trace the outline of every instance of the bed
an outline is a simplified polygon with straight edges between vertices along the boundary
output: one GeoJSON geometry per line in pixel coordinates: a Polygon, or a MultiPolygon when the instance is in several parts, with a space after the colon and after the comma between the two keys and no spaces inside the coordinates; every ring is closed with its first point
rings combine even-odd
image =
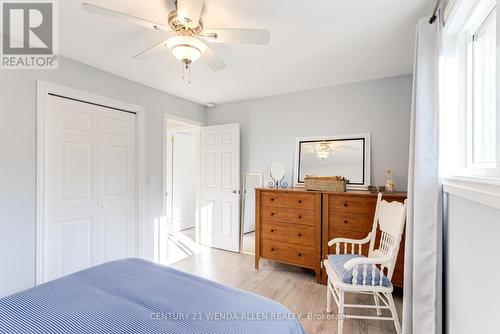
{"type": "Polygon", "coordinates": [[[296,317],[282,305],[266,298],[245,291],[239,290],[161,265],[139,259],[125,259],[104,264],[55,280],[25,291],[0,299],[0,334],[55,334],[132,333],[136,334],[167,333],[183,334],[204,333],[223,334],[227,333],[250,334],[264,333],[275,334],[301,334],[305,333],[296,317]]]}

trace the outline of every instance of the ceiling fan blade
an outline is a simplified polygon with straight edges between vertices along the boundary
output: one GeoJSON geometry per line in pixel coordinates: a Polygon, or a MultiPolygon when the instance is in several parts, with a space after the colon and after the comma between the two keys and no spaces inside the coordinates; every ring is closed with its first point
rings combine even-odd
{"type": "Polygon", "coordinates": [[[206,64],[214,71],[218,71],[223,69],[227,66],[226,65],[223,61],[212,49],[207,46],[206,46],[200,58],[200,60],[206,64]]]}
{"type": "Polygon", "coordinates": [[[198,26],[200,18],[204,3],[204,0],[177,0],[177,15],[180,21],[186,25],[191,28],[195,28],[198,26]]]}
{"type": "Polygon", "coordinates": [[[150,47],[132,57],[135,59],[140,59],[145,55],[163,46],[165,46],[166,42],[166,40],[163,41],[150,47]]]}
{"type": "Polygon", "coordinates": [[[172,32],[171,27],[167,26],[153,22],[134,16],[130,15],[110,9],[84,2],[82,5],[82,9],[88,12],[95,14],[109,17],[129,22],[138,25],[162,31],[168,32],[172,32]]]}
{"type": "Polygon", "coordinates": [[[230,43],[253,44],[258,44],[265,45],[269,44],[270,40],[270,31],[265,29],[226,29],[208,28],[203,31],[202,36],[208,41],[216,43],[230,43]]]}

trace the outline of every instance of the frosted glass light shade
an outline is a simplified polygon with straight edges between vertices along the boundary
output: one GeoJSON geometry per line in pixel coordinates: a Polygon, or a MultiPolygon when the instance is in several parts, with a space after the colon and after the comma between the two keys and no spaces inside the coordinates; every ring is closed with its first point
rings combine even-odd
{"type": "Polygon", "coordinates": [[[183,61],[187,60],[191,62],[195,62],[201,55],[205,49],[205,45],[200,41],[193,37],[189,36],[174,36],[167,40],[167,47],[171,50],[173,54],[178,60],[183,61]]]}

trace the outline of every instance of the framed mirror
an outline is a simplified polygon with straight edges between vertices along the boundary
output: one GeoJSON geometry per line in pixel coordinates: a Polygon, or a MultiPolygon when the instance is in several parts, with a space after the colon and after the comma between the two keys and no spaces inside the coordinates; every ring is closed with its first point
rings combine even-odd
{"type": "Polygon", "coordinates": [[[255,189],[263,186],[263,173],[245,173],[244,176],[242,196],[241,225],[241,238],[240,245],[242,253],[255,254],[255,234],[251,234],[255,231],[255,208],[256,202],[255,193],[255,189]]]}
{"type": "Polygon", "coordinates": [[[304,185],[304,179],[307,175],[322,176],[342,176],[349,180],[348,189],[366,189],[370,183],[370,134],[361,134],[359,135],[327,136],[321,137],[309,137],[297,138],[296,143],[294,173],[294,186],[301,187],[304,185]]]}

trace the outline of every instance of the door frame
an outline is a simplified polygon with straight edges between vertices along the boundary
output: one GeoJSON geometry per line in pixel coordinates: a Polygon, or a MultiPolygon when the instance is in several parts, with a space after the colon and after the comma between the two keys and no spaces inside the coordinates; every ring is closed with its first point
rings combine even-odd
{"type": "Polygon", "coordinates": [[[199,131],[198,135],[197,148],[199,153],[198,162],[198,180],[199,180],[196,191],[196,211],[195,218],[196,216],[195,227],[195,242],[199,245],[200,237],[199,233],[200,215],[201,189],[201,150],[201,130],[207,124],[185,118],[167,113],[164,113],[163,122],[163,192],[162,196],[163,198],[163,213],[164,217],[168,218],[167,205],[167,194],[169,183],[168,185],[169,176],[167,175],[168,153],[168,135],[167,124],[168,120],[186,124],[187,126],[191,126],[199,131]]]}
{"type": "Polygon", "coordinates": [[[35,282],[38,285],[43,282],[45,266],[44,255],[45,223],[45,165],[46,145],[47,127],[46,123],[47,119],[47,97],[51,94],[82,101],[122,110],[132,112],[136,114],[136,231],[135,250],[136,256],[143,256],[143,234],[145,206],[145,108],[143,107],[72,88],[37,79],[37,122],[36,126],[37,132],[36,165],[36,259],[35,282]]]}

